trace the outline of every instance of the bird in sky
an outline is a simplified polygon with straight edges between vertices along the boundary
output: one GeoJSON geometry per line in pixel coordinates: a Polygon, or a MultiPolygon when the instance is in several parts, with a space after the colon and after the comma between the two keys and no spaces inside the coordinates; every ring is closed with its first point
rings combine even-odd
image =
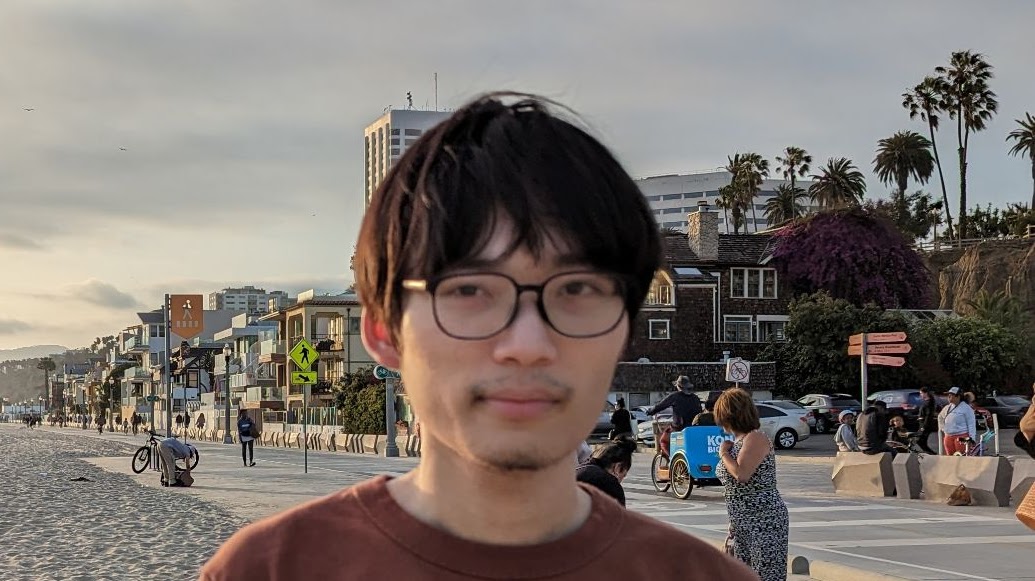
{"type": "Polygon", "coordinates": [[[31,112],[35,110],[34,108],[24,108],[23,107],[24,111],[31,112]]]}
{"type": "Polygon", "coordinates": [[[127,151],[127,148],[123,147],[119,147],[119,150],[122,151],[127,151]]]}

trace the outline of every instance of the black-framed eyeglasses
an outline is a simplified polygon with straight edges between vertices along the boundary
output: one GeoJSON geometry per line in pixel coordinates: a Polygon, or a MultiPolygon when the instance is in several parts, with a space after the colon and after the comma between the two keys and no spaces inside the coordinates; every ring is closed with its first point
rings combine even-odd
{"type": "Polygon", "coordinates": [[[539,285],[523,285],[507,275],[487,272],[451,274],[424,279],[408,279],[402,281],[402,288],[431,293],[435,320],[442,332],[453,338],[465,340],[487,339],[501,332],[512,324],[517,315],[521,293],[530,291],[536,293],[538,311],[543,320],[559,334],[573,338],[591,338],[606,334],[618,326],[625,314],[626,286],[622,279],[616,275],[594,271],[561,272],[548,278],[539,285]]]}

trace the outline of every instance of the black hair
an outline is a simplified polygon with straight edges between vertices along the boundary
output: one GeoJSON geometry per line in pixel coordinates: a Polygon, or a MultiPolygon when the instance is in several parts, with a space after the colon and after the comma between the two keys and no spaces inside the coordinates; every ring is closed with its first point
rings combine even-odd
{"type": "Polygon", "coordinates": [[[494,93],[477,98],[422,135],[393,166],[373,196],[362,223],[353,262],[358,295],[368,315],[386,324],[395,339],[402,316],[401,281],[406,278],[427,278],[472,261],[484,250],[502,219],[511,222],[514,230],[507,253],[525,247],[538,260],[549,242],[563,246],[588,266],[617,275],[625,284],[625,306],[631,320],[638,313],[661,261],[661,243],[657,224],[643,194],[607,148],[585,130],[549,111],[557,105],[540,97],[515,93],[494,93]]]}
{"type": "Polygon", "coordinates": [[[629,437],[619,437],[595,449],[588,462],[597,466],[605,470],[609,470],[612,466],[616,466],[622,470],[627,471],[631,468],[632,460],[632,456],[636,449],[636,441],[629,437]]]}
{"type": "Polygon", "coordinates": [[[620,397],[616,399],[616,407],[620,409],[624,409],[626,407],[626,403],[624,398],[620,397]]]}

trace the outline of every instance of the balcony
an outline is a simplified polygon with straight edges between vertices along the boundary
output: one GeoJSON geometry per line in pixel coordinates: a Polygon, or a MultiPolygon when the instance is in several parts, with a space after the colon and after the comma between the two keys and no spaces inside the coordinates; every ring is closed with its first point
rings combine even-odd
{"type": "Polygon", "coordinates": [[[141,353],[149,351],[149,339],[135,336],[125,340],[125,350],[130,353],[141,353]]]}
{"type": "Polygon", "coordinates": [[[254,387],[271,387],[276,386],[276,378],[266,378],[258,377],[256,373],[252,372],[245,372],[243,373],[237,373],[230,375],[230,386],[232,391],[238,391],[254,387]]]}
{"type": "Polygon", "coordinates": [[[258,363],[275,363],[282,364],[286,363],[286,354],[283,342],[278,340],[266,340],[260,342],[258,363]]]}
{"type": "Polygon", "coordinates": [[[283,389],[278,386],[273,386],[269,387],[249,387],[247,390],[246,401],[279,401],[283,400],[283,389]]]}
{"type": "Polygon", "coordinates": [[[342,334],[320,334],[314,333],[311,339],[313,344],[317,351],[321,352],[334,351],[344,351],[344,345],[342,334]]]}

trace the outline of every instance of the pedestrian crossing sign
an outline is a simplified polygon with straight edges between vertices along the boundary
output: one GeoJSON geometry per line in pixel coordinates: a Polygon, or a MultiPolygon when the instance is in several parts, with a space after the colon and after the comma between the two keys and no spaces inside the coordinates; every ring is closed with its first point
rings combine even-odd
{"type": "Polygon", "coordinates": [[[289,354],[290,357],[301,371],[308,371],[319,356],[318,352],[314,348],[305,338],[301,338],[291,350],[289,354]]]}

